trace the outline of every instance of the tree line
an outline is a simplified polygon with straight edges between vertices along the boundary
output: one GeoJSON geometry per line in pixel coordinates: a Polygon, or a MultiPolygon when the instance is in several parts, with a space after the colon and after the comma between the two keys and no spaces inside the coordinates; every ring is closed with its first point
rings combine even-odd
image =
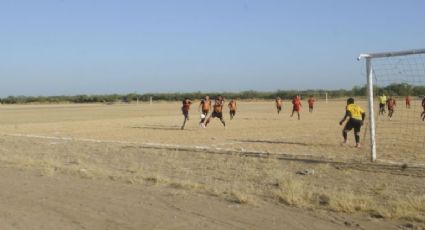
{"type": "MultiPolygon", "coordinates": [[[[324,98],[327,93],[328,99],[353,96],[351,97],[362,97],[367,95],[367,90],[366,86],[356,86],[349,90],[345,89],[331,90],[279,90],[271,92],[266,92],[250,90],[239,92],[212,92],[208,93],[197,91],[199,92],[179,93],[153,93],[139,94],[135,93],[123,94],[89,95],[59,96],[11,96],[3,98],[0,98],[0,102],[4,104],[17,104],[40,103],[114,103],[118,102],[129,103],[137,101],[148,102],[152,97],[154,100],[173,101],[179,101],[185,98],[200,99],[207,94],[212,98],[221,95],[227,98],[235,98],[239,100],[266,99],[274,99],[278,96],[284,99],[290,99],[295,95],[299,95],[304,98],[305,98],[311,95],[317,98],[324,98]]],[[[416,86],[402,83],[400,84],[393,84],[383,87],[374,86],[374,91],[376,95],[384,93],[384,94],[394,96],[425,96],[425,86],[416,86]]]]}

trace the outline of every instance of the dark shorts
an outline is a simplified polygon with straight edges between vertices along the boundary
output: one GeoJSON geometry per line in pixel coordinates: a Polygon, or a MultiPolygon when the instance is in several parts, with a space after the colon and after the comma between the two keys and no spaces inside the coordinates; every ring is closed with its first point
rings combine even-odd
{"type": "Polygon", "coordinates": [[[309,105],[309,108],[312,109],[313,109],[313,105],[309,105]]]}
{"type": "Polygon", "coordinates": [[[277,106],[277,110],[281,110],[283,108],[281,106],[277,106]]]}
{"type": "Polygon", "coordinates": [[[230,110],[230,114],[234,116],[236,114],[236,110],[230,110]]]}
{"type": "Polygon", "coordinates": [[[380,103],[379,106],[380,109],[383,110],[385,109],[385,104],[380,103]]]}
{"type": "Polygon", "coordinates": [[[206,115],[204,116],[208,115],[209,111],[210,110],[202,110],[202,114],[206,115]]]}
{"type": "Polygon", "coordinates": [[[214,111],[211,116],[213,118],[218,117],[216,118],[222,119],[223,117],[222,112],[216,112],[214,111]]]}
{"type": "Polygon", "coordinates": [[[189,115],[189,111],[182,109],[182,112],[186,119],[189,115]]]}
{"type": "Polygon", "coordinates": [[[351,130],[354,128],[354,131],[358,133],[359,131],[360,133],[360,129],[363,124],[363,121],[361,120],[354,119],[350,119],[346,124],[344,128],[344,130],[350,131],[351,130]]]}

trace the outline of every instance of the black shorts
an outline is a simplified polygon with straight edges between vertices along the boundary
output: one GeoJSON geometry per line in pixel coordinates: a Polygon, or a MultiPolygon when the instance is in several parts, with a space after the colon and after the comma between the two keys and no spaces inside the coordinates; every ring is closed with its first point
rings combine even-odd
{"type": "Polygon", "coordinates": [[[186,119],[189,115],[189,111],[182,109],[182,112],[186,119]]]}
{"type": "Polygon", "coordinates": [[[202,115],[203,113],[206,117],[208,115],[209,111],[210,110],[202,110],[202,115]]]}
{"type": "Polygon", "coordinates": [[[222,119],[223,117],[222,112],[216,112],[214,111],[211,116],[213,118],[218,117],[216,118],[222,119]]]}
{"type": "Polygon", "coordinates": [[[354,119],[350,119],[346,124],[344,128],[344,130],[350,131],[350,130],[354,128],[354,130],[356,133],[360,132],[360,129],[363,124],[363,121],[361,120],[354,119]]]}
{"type": "Polygon", "coordinates": [[[236,112],[236,110],[230,110],[230,114],[234,116],[236,112]]]}
{"type": "Polygon", "coordinates": [[[385,104],[380,103],[379,106],[380,109],[383,110],[385,109],[385,104]]]}

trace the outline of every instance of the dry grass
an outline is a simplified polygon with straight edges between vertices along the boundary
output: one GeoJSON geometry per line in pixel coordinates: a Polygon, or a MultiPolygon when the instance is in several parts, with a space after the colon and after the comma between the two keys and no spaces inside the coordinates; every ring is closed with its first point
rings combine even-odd
{"type": "MultiPolygon", "coordinates": [[[[342,115],[343,107],[341,101],[334,104],[319,104],[317,114],[303,114],[302,120],[298,121],[264,111],[273,111],[273,107],[263,103],[242,103],[241,111],[225,132],[215,120],[208,129],[198,129],[196,120],[190,120],[187,131],[178,130],[180,114],[168,111],[178,104],[163,104],[151,107],[147,106],[91,106],[84,107],[64,106],[67,115],[55,106],[44,108],[41,113],[39,107],[11,107],[2,112],[1,130],[4,135],[0,137],[0,161],[21,168],[29,167],[39,169],[42,176],[53,176],[57,173],[69,174],[90,180],[112,180],[131,184],[166,185],[179,190],[213,195],[238,204],[261,205],[262,202],[276,202],[294,206],[312,209],[322,209],[347,213],[360,212],[387,218],[398,218],[425,221],[425,192],[424,174],[412,176],[396,175],[380,172],[336,168],[330,164],[278,160],[273,158],[261,158],[245,157],[238,154],[219,154],[206,151],[185,151],[169,148],[146,148],[146,143],[175,144],[186,146],[201,146],[213,148],[213,144],[222,144],[222,148],[269,151],[296,154],[310,154],[316,156],[324,156],[340,160],[367,160],[366,150],[342,147],[338,145],[341,126],[334,125],[342,115]],[[50,139],[10,136],[14,133],[76,138],[74,139],[50,139]],[[295,172],[312,167],[315,171],[314,175],[299,175],[295,172]],[[107,140],[102,143],[83,139],[107,140]],[[64,115],[60,118],[50,118],[55,115],[64,115]]],[[[421,162],[425,157],[418,154],[403,157],[421,162]]],[[[388,159],[401,159],[400,153],[387,153],[388,159]]]]}

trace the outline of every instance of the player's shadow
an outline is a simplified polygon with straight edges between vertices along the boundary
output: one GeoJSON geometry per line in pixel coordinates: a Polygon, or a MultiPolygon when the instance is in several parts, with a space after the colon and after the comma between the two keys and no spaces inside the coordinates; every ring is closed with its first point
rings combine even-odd
{"type": "Polygon", "coordinates": [[[269,140],[249,140],[245,139],[245,140],[236,139],[232,141],[234,141],[248,143],[257,143],[274,144],[285,144],[294,145],[307,146],[311,146],[311,144],[302,142],[288,141],[269,140]]]}
{"type": "Polygon", "coordinates": [[[254,143],[273,144],[283,144],[292,145],[307,146],[311,147],[312,146],[320,146],[324,147],[333,146],[333,144],[323,143],[310,143],[293,141],[275,140],[252,140],[248,139],[242,140],[236,139],[232,141],[234,141],[246,143],[254,143]]]}
{"type": "Polygon", "coordinates": [[[129,128],[136,129],[141,129],[158,130],[179,130],[182,128],[178,126],[172,126],[156,125],[150,125],[148,126],[133,126],[129,128]]]}
{"type": "Polygon", "coordinates": [[[238,119],[243,120],[252,120],[256,121],[261,120],[277,120],[274,118],[269,118],[253,117],[242,117],[238,119]]]}

